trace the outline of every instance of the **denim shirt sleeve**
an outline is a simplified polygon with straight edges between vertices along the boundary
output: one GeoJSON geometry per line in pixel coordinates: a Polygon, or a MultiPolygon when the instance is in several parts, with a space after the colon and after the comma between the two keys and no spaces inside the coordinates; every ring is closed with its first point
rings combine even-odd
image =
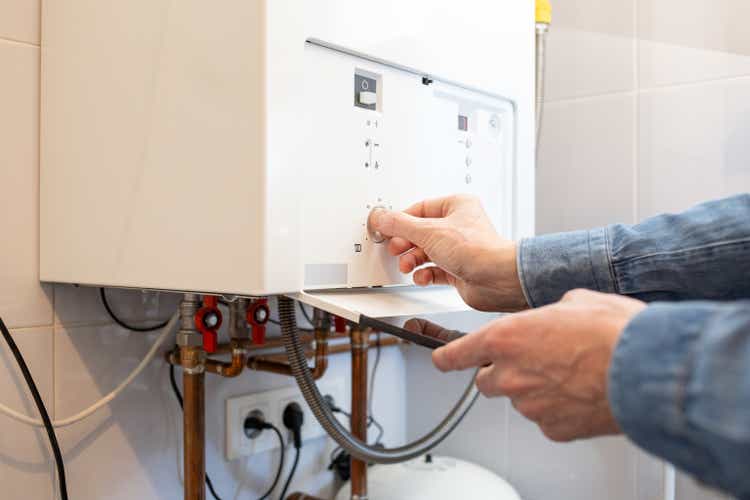
{"type": "Polygon", "coordinates": [[[721,489],[743,499],[750,499],[750,333],[750,301],[721,303],[711,302],[653,303],[632,320],[621,335],[610,366],[608,393],[611,408],[623,432],[638,445],[687,471],[704,483],[721,489]]]}
{"type": "Polygon", "coordinates": [[[593,230],[549,235],[521,240],[518,253],[518,270],[521,283],[529,305],[535,307],[557,302],[568,289],[581,288],[632,296],[648,302],[659,300],[736,300],[750,297],[750,195],[745,194],[699,205],[681,214],[667,214],[654,217],[634,226],[616,225],[593,230]]]}

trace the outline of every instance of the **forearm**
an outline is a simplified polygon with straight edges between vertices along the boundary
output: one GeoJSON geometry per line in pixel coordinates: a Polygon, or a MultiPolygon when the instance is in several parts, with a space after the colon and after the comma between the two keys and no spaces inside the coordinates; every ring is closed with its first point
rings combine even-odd
{"type": "Polygon", "coordinates": [[[608,393],[611,408],[622,430],[638,445],[687,471],[703,482],[720,488],[742,498],[750,498],[750,476],[746,473],[750,460],[750,301],[732,303],[686,302],[679,304],[654,303],[634,318],[624,330],[612,359],[609,376],[608,393]]]}
{"type": "Polygon", "coordinates": [[[702,204],[678,215],[665,214],[648,219],[635,226],[615,225],[590,231],[572,232],[526,239],[519,244],[517,265],[521,283],[530,306],[536,307],[555,302],[568,290],[582,288],[631,296],[645,301],[664,300],[736,300],[750,297],[750,226],[750,194],[702,204]]]}

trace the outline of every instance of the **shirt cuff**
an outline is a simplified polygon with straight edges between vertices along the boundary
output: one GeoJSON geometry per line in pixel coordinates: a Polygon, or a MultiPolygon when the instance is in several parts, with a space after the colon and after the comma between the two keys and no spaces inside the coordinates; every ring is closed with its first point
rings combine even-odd
{"type": "Polygon", "coordinates": [[[689,399],[688,389],[694,367],[696,350],[701,336],[711,315],[699,302],[688,308],[678,304],[654,303],[637,315],[626,327],[621,335],[611,360],[608,383],[608,398],[612,412],[622,431],[634,442],[643,448],[689,470],[699,470],[696,450],[691,433],[691,426],[687,419],[686,409],[689,399]]]}
{"type": "Polygon", "coordinates": [[[538,307],[557,302],[569,290],[583,288],[608,293],[617,293],[610,255],[608,235],[605,227],[589,231],[580,231],[548,235],[522,240],[519,246],[517,261],[519,277],[527,302],[532,307],[538,307]]]}

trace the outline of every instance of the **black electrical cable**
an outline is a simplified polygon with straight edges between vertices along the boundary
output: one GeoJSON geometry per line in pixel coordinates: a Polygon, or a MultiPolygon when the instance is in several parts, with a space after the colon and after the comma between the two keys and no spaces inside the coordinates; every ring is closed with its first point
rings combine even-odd
{"type": "Polygon", "coordinates": [[[299,306],[300,309],[304,317],[309,324],[314,327],[314,324],[311,317],[307,311],[306,310],[302,302],[298,302],[299,306]]]}
{"type": "Polygon", "coordinates": [[[281,476],[283,470],[284,462],[284,456],[285,450],[284,445],[284,441],[281,433],[277,427],[270,424],[271,428],[276,434],[279,441],[280,449],[279,465],[278,466],[277,471],[272,484],[263,496],[258,500],[266,500],[270,496],[277,486],[281,476]]]}
{"type": "Polygon", "coordinates": [[[63,459],[52,423],[43,401],[31,374],[22,355],[5,324],[1,317],[0,320],[0,329],[5,340],[14,356],[26,382],[35,402],[45,427],[55,459],[58,475],[58,480],[61,500],[68,500],[68,496],[65,471],[63,459]]]}
{"type": "Polygon", "coordinates": [[[295,448],[295,456],[293,464],[284,486],[281,496],[279,498],[283,500],[286,496],[287,491],[294,476],[296,472],[297,466],[299,461],[301,448],[295,448]]]}
{"type": "MultiPolygon", "coordinates": [[[[180,408],[183,408],[183,398],[177,385],[175,375],[175,366],[170,364],[169,371],[170,383],[175,396],[179,404],[180,408]]],[[[215,500],[221,500],[221,497],[219,497],[215,490],[212,482],[208,474],[206,472],[205,482],[211,494],[215,500]]]]}
{"type": "Polygon", "coordinates": [[[160,330],[164,328],[168,324],[168,320],[153,326],[147,327],[141,327],[129,325],[116,316],[109,304],[106,295],[105,288],[99,288],[101,300],[107,312],[113,321],[123,328],[129,330],[139,332],[150,332],[160,330]]]}
{"type": "Polygon", "coordinates": [[[301,452],[302,444],[301,430],[304,423],[304,413],[300,405],[294,401],[286,405],[283,413],[282,420],[285,427],[291,431],[295,450],[295,456],[293,464],[282,491],[280,499],[285,499],[289,487],[296,472],[301,452]]]}

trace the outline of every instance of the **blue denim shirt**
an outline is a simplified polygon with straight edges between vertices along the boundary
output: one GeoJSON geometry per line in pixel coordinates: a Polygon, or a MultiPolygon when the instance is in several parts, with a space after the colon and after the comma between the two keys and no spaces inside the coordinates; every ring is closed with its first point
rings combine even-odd
{"type": "Polygon", "coordinates": [[[529,304],[534,307],[556,302],[569,289],[583,288],[631,296],[651,303],[625,329],[614,353],[609,374],[608,394],[612,410],[624,433],[637,444],[695,476],[698,480],[744,499],[750,499],[750,299],[750,194],[702,204],[681,214],[656,216],[634,226],[615,225],[599,229],[523,239],[518,254],[519,275],[529,304]]]}

